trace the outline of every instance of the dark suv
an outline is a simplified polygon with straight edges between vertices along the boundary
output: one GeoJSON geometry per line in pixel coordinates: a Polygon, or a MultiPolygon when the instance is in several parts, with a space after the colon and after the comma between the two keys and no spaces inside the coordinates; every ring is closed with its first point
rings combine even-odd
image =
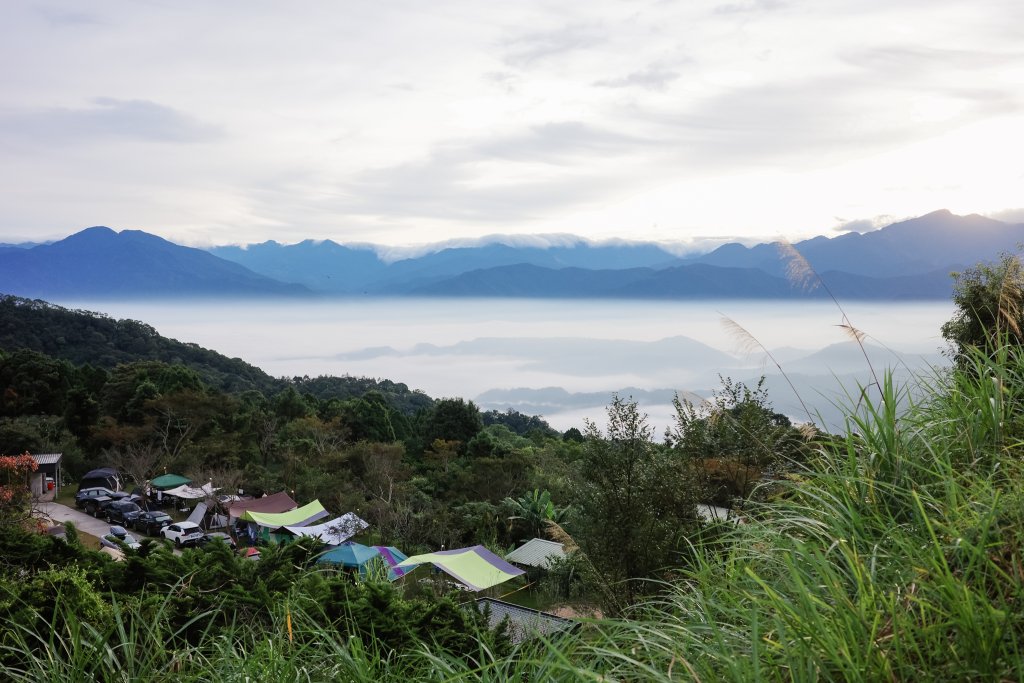
{"type": "Polygon", "coordinates": [[[75,506],[79,508],[86,507],[88,501],[104,497],[112,499],[128,496],[127,494],[114,491],[104,487],[91,487],[80,489],[75,496],[75,506]]]}
{"type": "Polygon", "coordinates": [[[84,511],[91,516],[99,518],[104,516],[106,506],[113,502],[123,500],[127,498],[127,494],[121,493],[115,493],[113,497],[109,496],[99,496],[86,499],[84,506],[84,511]]]}
{"type": "Polygon", "coordinates": [[[141,507],[133,501],[125,500],[114,500],[102,506],[108,523],[113,523],[118,522],[122,525],[130,527],[134,525],[134,521],[141,515],[143,511],[141,507]]]}
{"type": "Polygon", "coordinates": [[[165,527],[173,523],[173,519],[166,513],[161,511],[147,511],[140,514],[133,522],[133,527],[137,530],[148,535],[160,535],[161,530],[165,527]]]}

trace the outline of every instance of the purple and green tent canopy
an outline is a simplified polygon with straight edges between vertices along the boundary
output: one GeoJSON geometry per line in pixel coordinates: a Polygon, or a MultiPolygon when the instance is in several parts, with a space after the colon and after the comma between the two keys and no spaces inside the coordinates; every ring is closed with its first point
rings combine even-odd
{"type": "Polygon", "coordinates": [[[408,556],[393,546],[371,546],[379,552],[380,556],[389,567],[389,571],[388,576],[389,580],[394,580],[406,574],[410,569],[396,566],[407,558],[408,556]]]}
{"type": "Polygon", "coordinates": [[[526,572],[510,564],[481,545],[470,547],[413,556],[399,563],[395,568],[410,571],[420,564],[431,563],[471,590],[478,591],[502,583],[526,572]]]}
{"type": "Polygon", "coordinates": [[[361,573],[365,573],[367,563],[379,556],[389,569],[388,578],[393,581],[405,574],[407,570],[396,566],[408,557],[395,547],[387,546],[366,546],[352,541],[348,541],[326,552],[318,558],[316,562],[336,564],[359,569],[361,573]]]}
{"type": "Polygon", "coordinates": [[[248,510],[240,515],[239,519],[247,521],[268,529],[276,529],[286,526],[304,526],[329,516],[329,514],[317,499],[312,502],[299,508],[280,513],[264,513],[248,510]]]}

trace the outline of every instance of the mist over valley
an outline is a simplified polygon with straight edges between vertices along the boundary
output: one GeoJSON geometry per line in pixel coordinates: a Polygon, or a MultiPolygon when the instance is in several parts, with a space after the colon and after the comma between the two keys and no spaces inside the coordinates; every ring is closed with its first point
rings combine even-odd
{"type": "MultiPolygon", "coordinates": [[[[718,375],[752,383],[764,373],[775,408],[801,422],[807,419],[792,390],[769,358],[722,323],[728,317],[773,353],[807,405],[828,423],[837,421],[845,392],[873,381],[862,351],[840,327],[841,313],[832,303],[771,301],[663,302],[646,301],[413,298],[362,298],[303,301],[56,301],[62,305],[147,322],[164,335],[238,357],[275,376],[349,375],[391,379],[435,397],[472,398],[482,409],[514,410],[543,416],[554,428],[582,427],[584,418],[600,423],[613,393],[636,398],[660,433],[671,421],[673,395],[706,396],[719,385],[718,375]]],[[[843,305],[853,325],[868,335],[866,345],[875,372],[891,368],[898,380],[945,363],[939,328],[954,310],[949,302],[853,302],[843,305]]]]}

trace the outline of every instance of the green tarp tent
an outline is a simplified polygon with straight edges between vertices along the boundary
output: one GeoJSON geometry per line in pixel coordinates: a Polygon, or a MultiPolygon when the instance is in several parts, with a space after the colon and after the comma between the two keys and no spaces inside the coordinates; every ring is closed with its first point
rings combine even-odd
{"type": "Polygon", "coordinates": [[[525,573],[522,569],[513,566],[481,545],[471,547],[413,556],[399,563],[396,567],[410,571],[420,564],[431,563],[451,576],[471,590],[479,591],[506,581],[525,573]]]}
{"type": "Polygon", "coordinates": [[[258,527],[260,536],[266,540],[276,542],[286,542],[295,537],[291,533],[277,534],[273,532],[286,526],[303,526],[330,516],[318,499],[306,505],[291,511],[280,513],[262,513],[251,511],[247,511],[238,518],[250,523],[250,527],[258,527]]]}
{"type": "Polygon", "coordinates": [[[165,474],[154,478],[149,482],[151,487],[156,490],[165,490],[174,488],[185,485],[191,484],[192,480],[183,476],[175,474],[165,474]]]}

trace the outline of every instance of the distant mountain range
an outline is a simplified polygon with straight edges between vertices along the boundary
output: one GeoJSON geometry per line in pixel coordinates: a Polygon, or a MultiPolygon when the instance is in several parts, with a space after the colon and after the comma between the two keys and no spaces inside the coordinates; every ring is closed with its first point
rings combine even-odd
{"type": "MultiPolygon", "coordinates": [[[[42,298],[203,297],[365,295],[469,297],[534,297],[672,299],[744,298],[812,298],[826,296],[822,288],[805,288],[786,279],[788,260],[777,243],[747,247],[733,242],[706,254],[678,257],[659,244],[594,244],[581,240],[547,248],[494,243],[471,247],[445,248],[422,256],[388,262],[371,246],[347,246],[328,240],[285,245],[275,242],[201,250],[180,246],[146,232],[93,227],[51,244],[0,245],[0,292],[42,298]]],[[[1001,251],[1014,251],[1024,240],[1024,224],[1009,224],[976,215],[960,216],[941,210],[871,232],[814,238],[793,245],[814,269],[833,295],[845,299],[948,299],[953,288],[949,272],[998,257],[1001,251]]]]}
{"type": "Polygon", "coordinates": [[[199,249],[180,246],[142,231],[124,230],[119,233],[106,227],[92,227],[53,243],[26,248],[9,248],[0,250],[0,292],[31,298],[149,298],[203,296],[298,296],[311,294],[305,286],[278,281],[199,249]]]}

